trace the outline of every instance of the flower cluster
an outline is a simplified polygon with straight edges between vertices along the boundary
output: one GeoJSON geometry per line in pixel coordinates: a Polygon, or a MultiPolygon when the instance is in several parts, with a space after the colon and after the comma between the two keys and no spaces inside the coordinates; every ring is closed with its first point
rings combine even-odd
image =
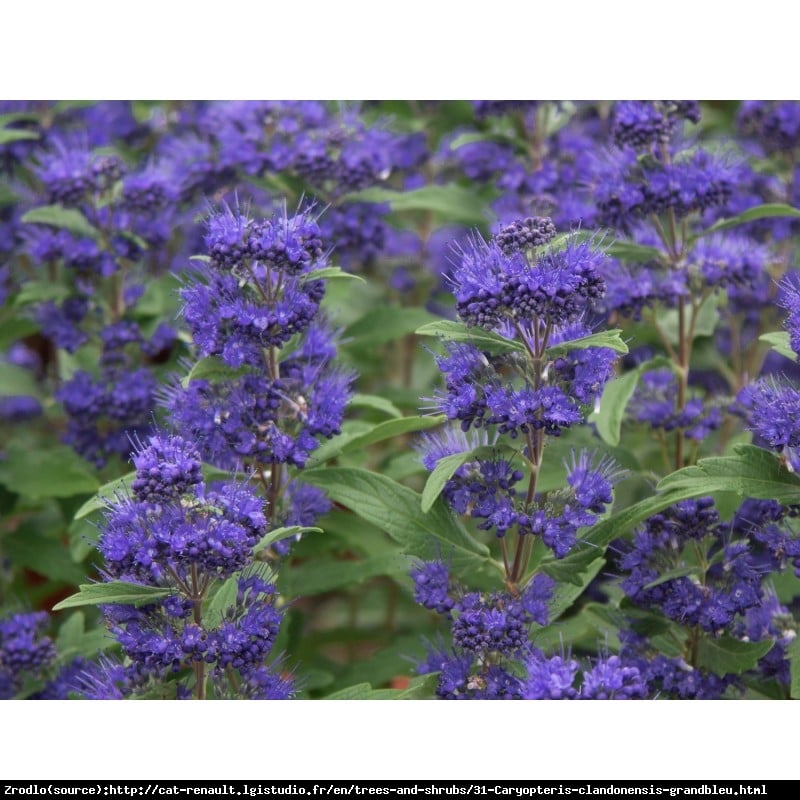
{"type": "Polygon", "coordinates": [[[85,458],[101,468],[112,455],[123,457],[129,453],[131,437],[145,434],[150,428],[155,407],[156,377],[148,367],[135,365],[144,356],[151,357],[171,348],[177,333],[169,326],[161,324],[149,340],[145,340],[138,326],[130,322],[122,321],[105,327],[100,333],[102,350],[99,362],[99,374],[95,375],[86,370],[79,370],[57,390],[56,397],[62,404],[67,415],[68,422],[64,440],[85,458]]]}
{"type": "Polygon", "coordinates": [[[451,580],[449,568],[442,560],[419,563],[411,572],[415,587],[415,599],[422,605],[441,614],[450,621],[453,640],[453,650],[449,655],[444,648],[432,650],[420,672],[440,672],[437,696],[448,700],[464,696],[486,699],[519,698],[519,682],[513,673],[514,665],[530,648],[529,634],[532,624],[546,625],[548,620],[548,606],[555,584],[553,580],[543,575],[535,576],[521,594],[513,595],[506,592],[466,592],[451,580]]]}
{"type": "Polygon", "coordinates": [[[737,115],[737,125],[746,134],[755,137],[768,153],[789,153],[795,150],[800,143],[800,104],[793,101],[744,101],[737,115]]]}
{"type": "Polygon", "coordinates": [[[191,377],[186,388],[177,387],[167,393],[166,402],[176,427],[202,444],[204,457],[228,469],[245,464],[290,464],[302,468],[321,437],[329,438],[338,433],[354,375],[331,364],[337,352],[335,332],[318,312],[325,289],[324,280],[314,279],[314,271],[325,266],[325,252],[318,223],[308,210],[289,217],[284,210],[259,223],[245,214],[227,208],[210,218],[205,240],[211,260],[182,292],[185,317],[201,355],[217,357],[230,368],[219,378],[191,377]],[[285,357],[280,351],[294,335],[295,348],[285,357]]]}
{"type": "Polygon", "coordinates": [[[711,498],[683,501],[648,519],[635,535],[632,544],[622,545],[618,565],[624,576],[620,585],[635,605],[657,613],[681,627],[672,629],[675,639],[686,638],[685,652],[680,656],[651,658],[647,637],[630,632],[622,654],[637,662],[653,687],[676,697],[716,697],[736,683],[736,675],[710,675],[699,658],[698,647],[700,632],[712,638],[726,637],[748,642],[768,642],[772,646],[762,654],[770,656],[757,668],[788,682],[784,648],[794,635],[793,625],[786,625],[786,609],[778,602],[767,581],[768,575],[782,571],[787,559],[800,554],[800,543],[781,521],[789,511],[773,501],[746,501],[730,523],[722,522],[711,498]]]}
{"type": "Polygon", "coordinates": [[[462,453],[468,458],[444,485],[442,495],[457,514],[466,514],[480,521],[479,529],[495,531],[497,537],[504,537],[508,531],[515,528],[520,535],[531,534],[539,536],[558,558],[564,557],[577,542],[579,529],[590,527],[613,501],[612,489],[622,474],[610,458],[594,459],[586,450],[573,455],[570,463],[565,464],[567,486],[533,504],[515,487],[524,477],[524,471],[515,468],[491,446],[475,444],[482,439],[446,428],[442,433],[430,434],[424,437],[419,447],[425,466],[432,470],[442,458],[462,453]],[[487,452],[487,456],[470,454],[474,451],[487,452]]]}
{"type": "Polygon", "coordinates": [[[800,469],[800,389],[789,383],[773,378],[763,378],[741,389],[737,397],[737,401],[759,442],[782,453],[795,472],[800,469]]]}
{"type": "Polygon", "coordinates": [[[652,429],[666,431],[682,430],[687,438],[699,441],[707,437],[710,432],[719,428],[722,423],[722,411],[719,406],[704,402],[702,397],[693,397],[687,400],[681,409],[677,404],[678,382],[672,370],[668,368],[647,371],[641,377],[628,408],[631,417],[638,422],[648,423],[652,429]]]}
{"type": "Polygon", "coordinates": [[[621,559],[620,566],[627,574],[621,585],[627,594],[637,605],[646,608],[657,608],[667,617],[688,626],[697,625],[709,633],[718,634],[731,626],[733,620],[761,602],[762,573],[755,558],[745,543],[735,541],[724,545],[719,518],[710,497],[696,501],[685,501],[664,513],[650,518],[645,527],[636,533],[632,550],[621,559]],[[687,566],[685,547],[693,542],[701,560],[694,572],[687,566]],[[685,568],[688,573],[668,580],[662,580],[663,575],[685,568]]]}
{"type": "Polygon", "coordinates": [[[0,699],[12,699],[22,690],[26,679],[33,679],[54,662],[56,656],[55,644],[45,633],[48,623],[48,615],[44,612],[14,614],[0,621],[0,699]]]}
{"type": "MultiPolygon", "coordinates": [[[[222,695],[231,690],[230,668],[243,680],[267,686],[263,673],[281,621],[274,585],[265,578],[266,573],[254,564],[254,549],[268,529],[263,500],[245,485],[230,482],[207,487],[202,478],[199,452],[180,436],[153,435],[133,456],[136,469],[131,498],[121,497],[110,504],[97,546],[105,559],[105,580],[122,580],[146,586],[164,587],[166,598],[143,606],[111,605],[103,607],[107,625],[131,663],[122,672],[127,690],[140,691],[152,680],[162,681],[187,669],[194,670],[194,696],[205,697],[205,678],[222,681],[222,695]]],[[[258,696],[254,688],[248,696],[258,696]]]]}
{"type": "Polygon", "coordinates": [[[614,142],[619,148],[628,145],[637,149],[646,149],[656,145],[662,145],[668,143],[676,130],[678,124],[683,118],[697,124],[700,120],[701,114],[698,101],[624,101],[614,104],[611,134],[614,142]]]}
{"type": "Polygon", "coordinates": [[[597,298],[602,297],[605,287],[599,269],[605,257],[589,243],[570,241],[563,249],[547,251],[533,260],[526,256],[531,241],[549,241],[549,228],[543,236],[541,224],[529,226],[521,221],[501,231],[490,243],[476,235],[458,255],[459,262],[453,272],[453,288],[459,316],[468,324],[492,330],[504,321],[533,323],[552,327],[576,321],[597,298]]]}
{"type": "Polygon", "coordinates": [[[722,158],[703,150],[697,150],[693,154],[682,156],[669,163],[654,162],[645,167],[633,157],[618,157],[611,161],[608,170],[598,174],[594,191],[600,224],[628,231],[639,221],[651,216],[672,212],[678,219],[724,205],[731,197],[736,186],[737,174],[735,167],[722,158]]]}

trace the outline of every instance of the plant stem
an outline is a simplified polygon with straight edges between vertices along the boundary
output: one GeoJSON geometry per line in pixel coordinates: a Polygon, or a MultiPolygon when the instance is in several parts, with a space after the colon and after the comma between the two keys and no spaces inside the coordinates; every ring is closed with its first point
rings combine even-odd
{"type": "Polygon", "coordinates": [[[268,499],[268,518],[271,529],[274,526],[279,497],[281,492],[282,474],[282,463],[273,461],[271,465],[268,499]]]}
{"type": "MultiPolygon", "coordinates": [[[[528,352],[533,369],[533,388],[538,390],[544,382],[543,370],[545,362],[545,353],[548,345],[552,327],[549,321],[545,324],[543,332],[539,332],[540,325],[538,319],[534,319],[534,347],[532,348],[526,339],[519,323],[515,323],[528,352]]],[[[526,442],[531,473],[526,494],[525,508],[527,512],[535,498],[545,442],[545,438],[541,427],[526,431],[526,442]]],[[[515,586],[525,574],[530,558],[532,544],[528,541],[531,537],[518,531],[513,565],[509,574],[506,553],[504,555],[507,583],[511,586],[515,586]]],[[[537,416],[541,416],[541,411],[537,411],[537,416]]]]}
{"type": "MultiPolygon", "coordinates": [[[[676,401],[676,411],[679,415],[685,408],[688,388],[689,352],[688,332],[686,330],[686,316],[685,301],[682,296],[678,301],[678,324],[679,334],[678,357],[678,391],[676,401]]],[[[684,467],[684,443],[685,437],[683,429],[677,426],[676,435],[675,470],[684,467]]]]}
{"type": "MultiPolygon", "coordinates": [[[[202,628],[202,608],[204,593],[207,586],[207,582],[201,588],[197,566],[194,562],[191,566],[190,578],[191,580],[191,589],[192,593],[190,599],[192,603],[193,615],[193,620],[197,626],[202,628]]],[[[206,685],[205,662],[201,659],[193,662],[193,667],[195,675],[195,699],[200,700],[206,699],[206,685]]]]}

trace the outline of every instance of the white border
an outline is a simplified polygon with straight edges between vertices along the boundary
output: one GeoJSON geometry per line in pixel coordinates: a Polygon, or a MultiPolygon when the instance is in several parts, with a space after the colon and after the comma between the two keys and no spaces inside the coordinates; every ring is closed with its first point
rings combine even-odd
{"type": "Polygon", "coordinates": [[[796,77],[797,4],[768,0],[759,3],[619,0],[532,0],[335,0],[228,0],[224,3],[196,0],[190,4],[157,0],[116,3],[105,0],[39,0],[4,4],[0,52],[0,97],[7,99],[136,99],[231,99],[254,98],[281,99],[463,99],[467,98],[592,99],[667,96],[701,99],[796,98],[800,94],[796,77]]]}
{"type": "Polygon", "coordinates": [[[160,779],[308,780],[312,779],[401,780],[737,780],[750,781],[796,779],[796,708],[788,701],[562,701],[530,702],[359,701],[209,702],[180,701],[7,701],[0,704],[3,717],[0,744],[3,779],[160,779]]]}

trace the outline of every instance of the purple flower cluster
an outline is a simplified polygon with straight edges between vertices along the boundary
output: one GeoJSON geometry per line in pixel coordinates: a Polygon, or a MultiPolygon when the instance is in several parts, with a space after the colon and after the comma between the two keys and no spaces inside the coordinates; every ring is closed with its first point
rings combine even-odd
{"type": "Polygon", "coordinates": [[[703,150],[696,150],[693,154],[680,156],[670,163],[653,162],[645,167],[633,157],[617,156],[596,176],[594,190],[599,224],[627,231],[632,229],[636,222],[654,214],[659,215],[669,211],[679,218],[724,205],[731,197],[736,187],[738,174],[734,166],[723,159],[703,150]]]}
{"type": "Polygon", "coordinates": [[[719,428],[722,423],[722,408],[710,403],[705,403],[701,397],[690,398],[680,410],[677,405],[678,382],[672,370],[665,368],[648,371],[642,375],[628,407],[629,412],[636,421],[650,424],[651,428],[665,431],[682,430],[688,439],[703,440],[710,432],[719,428]]]}
{"type": "Polygon", "coordinates": [[[19,613],[0,620],[0,699],[11,699],[21,691],[25,680],[36,677],[55,660],[56,654],[54,643],[45,633],[48,622],[48,615],[44,611],[43,612],[19,613]]]}
{"type": "Polygon", "coordinates": [[[787,558],[798,556],[800,548],[787,527],[777,524],[789,511],[773,501],[746,501],[730,523],[722,523],[711,498],[683,501],[648,519],[635,535],[632,544],[620,545],[623,552],[618,565],[624,576],[621,586],[633,603],[680,625],[672,629],[676,642],[684,635],[686,642],[682,656],[668,657],[660,653],[655,659],[650,642],[645,635],[627,632],[621,656],[637,664],[651,687],[674,697],[714,698],[738,683],[735,675],[716,676],[696,666],[698,633],[715,638],[723,635],[747,642],[770,641],[773,646],[758,663],[758,671],[787,684],[788,676],[785,647],[795,634],[790,619],[766,581],[769,575],[783,570],[787,558]]]}
{"type": "Polygon", "coordinates": [[[125,457],[129,453],[131,438],[145,434],[151,428],[157,385],[156,377],[150,369],[143,366],[136,368],[137,361],[143,357],[153,356],[171,348],[177,335],[171,327],[161,324],[149,341],[144,339],[137,325],[124,321],[105,327],[100,333],[102,348],[98,376],[80,369],[56,391],[56,397],[62,404],[67,415],[68,422],[64,440],[86,459],[101,468],[111,456],[125,457]]]}
{"type": "MultiPolygon", "coordinates": [[[[266,522],[262,500],[243,484],[224,484],[214,489],[204,489],[202,484],[187,483],[195,476],[190,475],[180,480],[189,491],[176,498],[170,484],[162,484],[163,492],[155,495],[156,501],[139,499],[121,500],[112,506],[98,544],[106,562],[106,570],[113,578],[157,583],[174,574],[186,581],[193,568],[215,577],[227,577],[246,566],[252,557],[253,548],[265,533],[266,522]]],[[[149,481],[148,470],[137,470],[137,483],[149,481]]],[[[174,461],[161,469],[175,470],[178,466],[174,461]]]]}
{"type": "Polygon", "coordinates": [[[519,148],[503,137],[488,137],[480,130],[473,132],[466,142],[460,142],[454,137],[444,137],[433,163],[441,162],[447,167],[454,168],[471,180],[491,184],[499,196],[493,204],[493,211],[502,222],[535,215],[552,217],[556,225],[568,229],[579,226],[587,228],[595,224],[596,211],[590,187],[594,185],[597,165],[593,152],[608,139],[607,125],[588,104],[575,104],[575,108],[561,109],[550,103],[539,103],[525,107],[516,107],[516,101],[496,101],[498,113],[512,112],[517,135],[526,140],[526,148],[519,148]],[[542,122],[553,112],[568,116],[571,122],[545,137],[542,122]]]}
{"type": "Polygon", "coordinates": [[[7,423],[17,423],[34,419],[42,415],[43,411],[41,403],[36,397],[29,395],[4,395],[0,397],[0,421],[7,423]]]}
{"type": "Polygon", "coordinates": [[[617,147],[628,145],[636,149],[646,149],[656,145],[662,145],[669,142],[681,120],[686,119],[696,123],[700,121],[701,114],[698,101],[620,101],[614,105],[611,131],[612,139],[617,147]]]}
{"type": "MultiPolygon", "coordinates": [[[[329,438],[338,434],[354,375],[331,364],[327,357],[318,357],[306,347],[280,363],[281,377],[274,379],[265,374],[249,373],[217,381],[192,379],[185,390],[176,388],[167,393],[166,402],[175,426],[199,443],[206,459],[224,468],[234,468],[246,463],[288,463],[302,468],[322,437],[329,438]]],[[[330,331],[316,326],[306,339],[309,344],[312,336],[324,339],[335,350],[335,341],[330,331]]]]}
{"type": "MultiPolygon", "coordinates": [[[[536,388],[523,380],[509,384],[509,376],[523,372],[517,356],[494,356],[470,344],[448,343],[443,356],[437,356],[437,363],[445,378],[445,391],[435,398],[436,407],[451,420],[459,420],[463,429],[496,427],[500,433],[508,433],[514,438],[531,430],[544,430],[548,435],[558,436],[562,430],[584,422],[589,408],[600,394],[604,385],[613,374],[614,352],[607,348],[589,347],[552,360],[545,383],[536,388]]],[[[532,340],[534,335],[524,328],[523,335],[532,340]]],[[[579,339],[581,334],[572,328],[572,336],[579,339]]],[[[565,342],[557,333],[553,338],[559,343],[565,342]]]]}
{"type": "Polygon", "coordinates": [[[411,572],[415,587],[415,600],[425,607],[441,614],[450,621],[454,648],[449,654],[444,648],[433,649],[419,671],[440,673],[437,696],[446,699],[515,699],[520,698],[519,681],[513,674],[513,663],[530,649],[529,632],[532,624],[546,625],[548,620],[548,606],[556,582],[544,575],[536,575],[520,594],[465,592],[451,580],[448,566],[440,560],[419,563],[411,572]]]}
{"type": "Polygon", "coordinates": [[[449,653],[444,648],[432,649],[425,663],[420,666],[421,673],[439,672],[437,698],[453,700],[627,700],[652,698],[661,688],[656,679],[650,684],[652,670],[648,670],[645,662],[635,657],[605,654],[584,664],[567,654],[547,656],[539,649],[528,644],[515,650],[516,661],[506,666],[501,664],[474,662],[469,653],[460,654],[455,650],[449,653]]]}
{"type": "MultiPolygon", "coordinates": [[[[578,455],[573,454],[572,462],[566,465],[568,487],[548,498],[547,503],[530,505],[515,487],[525,474],[496,452],[493,456],[471,458],[459,467],[443,488],[442,495],[455,512],[481,520],[478,529],[493,530],[501,538],[515,526],[519,534],[538,534],[560,559],[575,545],[580,528],[591,526],[613,501],[612,488],[621,475],[613,461],[605,457],[596,462],[585,450],[578,455]]],[[[432,471],[442,458],[460,453],[469,453],[477,448],[488,449],[485,437],[446,428],[442,433],[430,434],[423,438],[419,448],[425,466],[432,471]]]]}
{"type": "Polygon", "coordinates": [[[528,218],[516,220],[509,225],[503,226],[493,239],[505,256],[512,256],[515,252],[523,253],[546,244],[553,240],[556,235],[556,228],[552,221],[549,217],[528,217],[528,218]]]}
{"type": "MultiPolygon", "coordinates": [[[[224,693],[230,690],[228,670],[233,669],[242,679],[255,681],[247,696],[259,696],[254,686],[270,684],[262,673],[278,632],[282,613],[275,606],[275,588],[254,565],[254,548],[268,529],[263,500],[244,484],[228,483],[207,487],[201,477],[199,452],[179,436],[154,435],[132,456],[136,467],[132,498],[120,498],[110,504],[97,546],[105,559],[105,577],[171,589],[167,599],[143,606],[107,605],[104,610],[107,625],[132,664],[123,671],[127,690],[141,688],[147,681],[160,680],[189,668],[195,669],[195,694],[199,685],[198,671],[208,667],[211,680],[221,679],[224,693]],[[203,604],[212,587],[224,592],[225,578],[236,586],[235,597],[212,613],[203,604]]],[[[263,691],[272,696],[275,686],[263,691]]]]}
{"type": "Polygon", "coordinates": [[[721,676],[706,669],[694,667],[680,656],[668,656],[657,651],[646,637],[630,631],[623,631],[621,636],[622,646],[620,653],[620,660],[629,667],[637,669],[648,689],[648,697],[656,699],[677,699],[718,700],[729,692],[736,694],[741,692],[742,684],[739,676],[730,674],[721,676]]]}
{"type": "Polygon", "coordinates": [[[216,355],[234,368],[244,364],[263,366],[262,355],[265,348],[281,347],[295,334],[303,332],[317,313],[324,291],[324,282],[313,279],[312,269],[324,266],[316,223],[304,214],[290,218],[280,213],[258,227],[246,216],[226,209],[224,213],[212,216],[206,241],[212,253],[209,266],[197,268],[191,284],[182,290],[185,319],[202,356],[216,355]]]}
{"type": "Polygon", "coordinates": [[[793,101],[744,101],[737,114],[737,124],[742,132],[757,139],[767,153],[790,153],[800,145],[800,103],[793,101]]]}
{"type": "Polygon", "coordinates": [[[210,218],[205,242],[210,254],[209,266],[202,270],[202,278],[183,289],[184,314],[201,355],[218,357],[232,368],[221,380],[191,379],[185,389],[177,387],[167,393],[166,402],[176,427],[202,444],[204,457],[228,469],[247,464],[289,463],[302,468],[318,443],[318,437],[330,438],[338,433],[354,375],[330,364],[336,353],[336,335],[317,311],[325,290],[324,282],[313,278],[314,270],[325,266],[325,253],[317,220],[307,210],[290,217],[284,211],[258,223],[245,214],[227,208],[210,218]],[[295,335],[298,342],[291,355],[281,358],[278,351],[295,335]]]}
{"type": "Polygon", "coordinates": [[[524,251],[510,247],[527,247],[526,243],[543,237],[538,226],[527,230],[523,220],[503,229],[494,240],[487,242],[476,234],[458,254],[458,261],[452,275],[453,291],[456,298],[458,314],[467,324],[492,330],[506,320],[518,323],[555,326],[576,321],[606,290],[600,271],[605,256],[589,243],[570,240],[564,248],[544,253],[530,260],[524,251]]]}
{"type": "Polygon", "coordinates": [[[722,235],[718,234],[701,238],[688,256],[688,267],[693,288],[736,286],[739,290],[750,289],[749,296],[766,274],[770,259],[770,254],[767,248],[744,236],[733,234],[722,235]]]}
{"type": "Polygon", "coordinates": [[[737,397],[737,401],[758,441],[782,453],[795,472],[800,469],[800,390],[788,382],[773,378],[764,378],[742,388],[737,397]]]}
{"type": "Polygon", "coordinates": [[[53,138],[50,150],[42,153],[36,175],[43,185],[49,202],[62,204],[68,206],[78,206],[92,195],[104,193],[123,175],[124,165],[116,156],[100,156],[90,151],[87,142],[65,140],[53,138]]]}
{"type": "Polygon", "coordinates": [[[539,101],[525,100],[472,100],[472,105],[476,116],[480,119],[495,116],[500,116],[511,113],[522,112],[527,112],[534,109],[539,105],[539,101]]]}
{"type": "Polygon", "coordinates": [[[785,322],[785,327],[789,334],[791,348],[800,357],[800,286],[796,279],[788,278],[781,283],[781,292],[779,296],[779,304],[788,312],[785,322]]]}

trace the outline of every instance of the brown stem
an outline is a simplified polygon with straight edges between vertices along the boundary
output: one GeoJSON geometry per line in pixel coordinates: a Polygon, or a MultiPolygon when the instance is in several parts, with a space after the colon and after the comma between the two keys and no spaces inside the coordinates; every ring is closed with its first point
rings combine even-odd
{"type": "Polygon", "coordinates": [[[506,541],[504,536],[500,538],[500,547],[503,560],[504,567],[504,571],[507,579],[510,578],[510,568],[508,556],[508,551],[506,541]]]}

